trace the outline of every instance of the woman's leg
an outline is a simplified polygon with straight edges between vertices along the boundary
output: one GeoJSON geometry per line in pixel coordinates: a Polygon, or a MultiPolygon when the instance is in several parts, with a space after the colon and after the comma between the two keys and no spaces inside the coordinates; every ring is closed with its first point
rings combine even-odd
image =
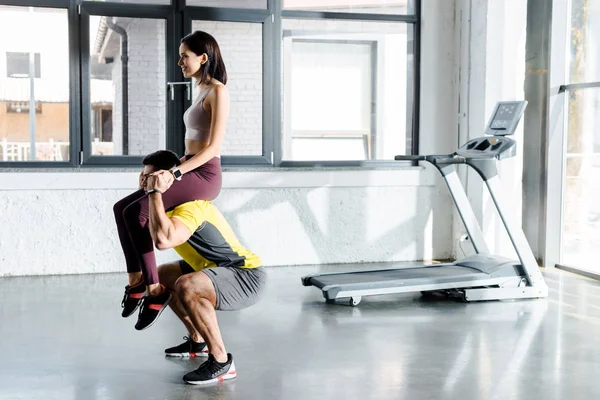
{"type": "MultiPolygon", "coordinates": [[[[149,218],[149,196],[145,195],[128,206],[124,210],[124,220],[135,250],[139,260],[144,281],[150,294],[156,294],[161,293],[158,276],[153,243],[148,226],[149,218]]],[[[175,181],[171,187],[161,196],[166,210],[172,209],[178,205],[195,200],[212,200],[216,198],[221,189],[222,179],[219,158],[210,161],[199,168],[184,175],[181,181],[175,181]]]]}
{"type": "Polygon", "coordinates": [[[128,275],[129,275],[129,286],[134,286],[140,282],[142,278],[140,262],[133,243],[128,232],[124,217],[124,211],[126,207],[143,197],[146,193],[141,189],[120,200],[113,206],[113,210],[117,227],[118,234],[121,246],[125,257],[128,275]]]}

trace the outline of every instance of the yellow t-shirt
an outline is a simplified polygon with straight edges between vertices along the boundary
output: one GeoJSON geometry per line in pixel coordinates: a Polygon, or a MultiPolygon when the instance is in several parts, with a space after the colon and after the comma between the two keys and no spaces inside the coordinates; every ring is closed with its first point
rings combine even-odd
{"type": "Polygon", "coordinates": [[[166,213],[168,217],[177,219],[190,229],[192,236],[184,243],[174,248],[177,253],[195,270],[207,268],[228,266],[242,268],[256,268],[262,265],[260,258],[241,245],[230,226],[217,208],[209,201],[197,200],[180,205],[166,213]]]}

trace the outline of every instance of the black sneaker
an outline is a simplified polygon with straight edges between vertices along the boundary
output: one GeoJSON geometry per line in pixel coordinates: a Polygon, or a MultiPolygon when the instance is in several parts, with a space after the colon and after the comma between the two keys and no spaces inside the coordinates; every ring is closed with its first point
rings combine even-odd
{"type": "Polygon", "coordinates": [[[144,330],[152,325],[170,302],[172,297],[170,292],[161,284],[163,291],[161,294],[154,296],[146,295],[143,299],[135,329],[138,330],[144,330]]]}
{"type": "Polygon", "coordinates": [[[235,366],[233,360],[232,355],[228,353],[228,359],[226,363],[218,363],[212,354],[208,354],[208,360],[201,364],[199,368],[185,375],[183,379],[186,383],[198,385],[207,384],[235,378],[237,375],[235,366]]]}
{"type": "Polygon", "coordinates": [[[208,348],[206,343],[198,343],[193,341],[189,336],[183,336],[185,342],[177,346],[165,349],[165,356],[183,357],[187,357],[208,356],[208,348]]]}
{"type": "Polygon", "coordinates": [[[146,288],[142,281],[138,284],[134,286],[127,285],[125,288],[125,293],[121,305],[123,309],[122,313],[122,317],[126,318],[133,314],[141,303],[145,292],[146,288]]]}

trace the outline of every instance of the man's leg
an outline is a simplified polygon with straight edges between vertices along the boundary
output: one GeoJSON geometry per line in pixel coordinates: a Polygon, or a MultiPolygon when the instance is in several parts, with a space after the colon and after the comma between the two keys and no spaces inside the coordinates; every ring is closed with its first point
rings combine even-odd
{"type": "Polygon", "coordinates": [[[209,349],[208,360],[197,369],[187,374],[182,378],[186,382],[192,384],[207,384],[237,377],[235,365],[231,354],[227,354],[225,348],[218,325],[215,311],[217,295],[211,279],[203,272],[196,272],[180,277],[175,284],[175,293],[193,325],[206,341],[209,349]]]}
{"type": "MultiPolygon", "coordinates": [[[[185,342],[180,345],[165,350],[166,355],[171,356],[195,357],[201,355],[208,356],[208,350],[203,338],[194,326],[185,310],[178,300],[176,295],[173,296],[169,306],[185,326],[189,334],[185,342]]],[[[183,275],[194,271],[185,262],[181,261],[161,265],[158,270],[159,279],[167,289],[174,294],[174,289],[176,281],[183,275]],[[187,267],[189,270],[183,270],[187,267]]]]}
{"type": "Polygon", "coordinates": [[[185,375],[183,379],[188,383],[195,384],[205,384],[222,380],[235,378],[237,374],[232,355],[226,352],[218,324],[215,310],[230,311],[242,309],[254,304],[258,301],[266,282],[266,274],[262,268],[245,269],[232,267],[215,267],[182,276],[175,283],[175,293],[193,325],[205,339],[209,348],[209,359],[196,370],[185,375]]]}
{"type": "Polygon", "coordinates": [[[229,359],[222,338],[218,324],[215,310],[216,304],[216,294],[213,283],[210,278],[202,272],[197,272],[180,277],[176,282],[174,289],[179,302],[192,325],[201,336],[207,343],[210,354],[212,354],[217,362],[224,363],[229,359]]]}

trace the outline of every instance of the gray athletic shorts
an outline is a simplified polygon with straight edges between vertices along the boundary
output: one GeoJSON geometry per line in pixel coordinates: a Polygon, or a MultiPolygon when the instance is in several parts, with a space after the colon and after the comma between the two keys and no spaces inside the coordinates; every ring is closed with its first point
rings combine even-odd
{"type": "Polygon", "coordinates": [[[216,295],[216,310],[229,311],[239,310],[250,306],[254,304],[259,300],[267,281],[267,275],[263,267],[253,268],[220,267],[208,268],[197,271],[192,268],[186,261],[180,259],[179,263],[181,271],[183,275],[195,272],[202,272],[208,276],[211,280],[215,289],[216,295]]]}

